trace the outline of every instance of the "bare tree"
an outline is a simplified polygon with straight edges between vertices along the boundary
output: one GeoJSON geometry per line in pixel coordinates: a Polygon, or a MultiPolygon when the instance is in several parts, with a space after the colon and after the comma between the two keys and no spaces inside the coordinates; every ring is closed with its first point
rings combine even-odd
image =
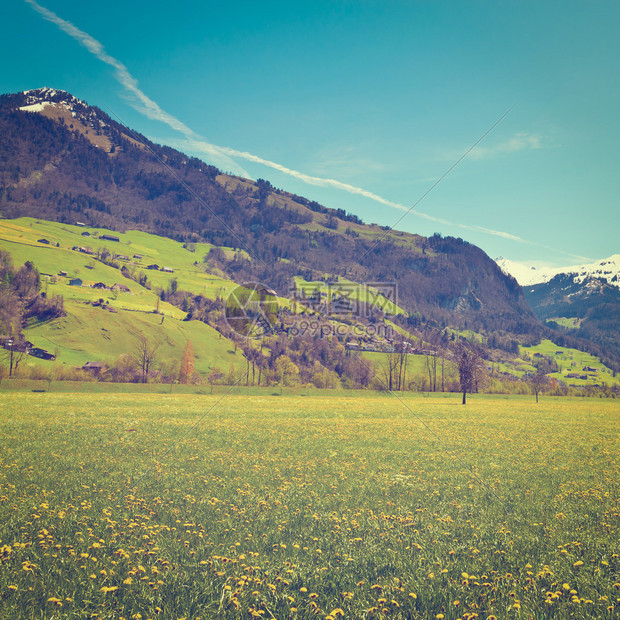
{"type": "Polygon", "coordinates": [[[9,364],[9,377],[12,377],[17,370],[20,363],[28,354],[24,340],[18,341],[10,340],[5,345],[5,357],[9,364]]]}
{"type": "Polygon", "coordinates": [[[538,404],[538,396],[541,391],[544,391],[549,384],[549,378],[540,370],[534,374],[529,374],[525,376],[526,379],[535,395],[536,401],[538,404]]]}
{"type": "Polygon", "coordinates": [[[385,381],[385,387],[390,391],[392,391],[397,383],[399,372],[398,372],[400,360],[400,353],[396,351],[395,347],[385,352],[385,356],[386,364],[383,369],[385,381]]]}
{"type": "Polygon", "coordinates": [[[134,350],[133,357],[142,374],[142,383],[147,383],[149,374],[158,358],[158,351],[160,344],[157,342],[151,342],[144,334],[140,332],[137,337],[138,342],[137,343],[134,350]]]}
{"type": "Polygon", "coordinates": [[[459,374],[460,387],[463,395],[462,404],[466,404],[466,395],[477,390],[484,378],[485,372],[482,354],[482,350],[479,346],[463,341],[457,341],[451,346],[451,351],[454,361],[458,368],[459,374]]]}
{"type": "Polygon", "coordinates": [[[437,373],[438,357],[436,353],[427,353],[425,356],[426,366],[429,378],[429,391],[436,392],[437,390],[437,373]]]}

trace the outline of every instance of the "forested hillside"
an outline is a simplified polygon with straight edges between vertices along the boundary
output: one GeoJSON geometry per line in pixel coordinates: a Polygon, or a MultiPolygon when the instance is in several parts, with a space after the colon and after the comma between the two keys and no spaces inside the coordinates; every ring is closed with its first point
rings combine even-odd
{"type": "Polygon", "coordinates": [[[268,181],[253,181],[225,175],[215,168],[168,147],[159,146],[119,124],[98,109],[88,106],[63,91],[40,90],[0,97],[0,213],[8,219],[26,215],[71,223],[79,222],[119,230],[134,229],[152,232],[190,243],[202,241],[244,249],[248,255],[222,265],[234,280],[258,279],[282,294],[287,292],[293,277],[300,274],[311,280],[335,274],[360,282],[397,281],[400,302],[411,313],[411,320],[466,329],[534,336],[541,328],[514,279],[504,274],[480,249],[460,239],[412,235],[361,223],[357,218],[272,187],[268,181]]]}

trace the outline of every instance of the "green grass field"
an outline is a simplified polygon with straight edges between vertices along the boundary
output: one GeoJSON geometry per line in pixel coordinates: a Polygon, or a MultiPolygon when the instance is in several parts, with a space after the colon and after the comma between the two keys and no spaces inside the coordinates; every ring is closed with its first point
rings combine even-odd
{"type": "Polygon", "coordinates": [[[473,397],[465,408],[454,398],[360,396],[316,398],[294,395],[41,394],[0,392],[0,618],[196,619],[235,618],[615,618],[620,600],[619,526],[620,408],[615,399],[545,399],[537,405],[529,398],[473,397]]]}

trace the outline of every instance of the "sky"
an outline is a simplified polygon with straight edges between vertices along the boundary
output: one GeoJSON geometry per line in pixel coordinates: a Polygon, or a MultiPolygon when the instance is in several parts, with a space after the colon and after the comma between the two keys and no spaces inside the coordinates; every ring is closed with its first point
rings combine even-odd
{"type": "Polygon", "coordinates": [[[619,253],[620,73],[620,2],[460,1],[336,0],[237,2],[137,0],[96,4],[64,0],[6,0],[0,10],[5,25],[0,43],[0,94],[47,86],[68,91],[157,142],[167,144],[237,175],[267,179],[275,186],[357,215],[365,221],[425,235],[436,233],[460,237],[481,247],[492,258],[502,257],[538,266],[561,266],[588,262],[619,253]]]}

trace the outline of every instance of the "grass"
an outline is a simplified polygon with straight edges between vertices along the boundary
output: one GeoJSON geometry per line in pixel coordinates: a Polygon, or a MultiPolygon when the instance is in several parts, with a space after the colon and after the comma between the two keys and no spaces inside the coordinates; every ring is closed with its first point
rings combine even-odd
{"type": "MultiPolygon", "coordinates": [[[[195,368],[197,372],[205,372],[215,366],[226,373],[232,363],[236,369],[245,365],[244,357],[239,350],[235,351],[232,343],[218,334],[213,328],[199,321],[183,321],[146,312],[125,312],[111,313],[103,309],[90,306],[76,306],[66,317],[36,325],[26,331],[27,336],[34,344],[52,352],[58,350],[58,363],[81,367],[86,361],[113,361],[121,354],[134,352],[138,333],[144,334],[149,340],[160,344],[158,355],[161,360],[181,360],[187,339],[192,340],[195,356],[195,368]]],[[[53,362],[37,360],[29,357],[24,363],[38,364],[48,366],[53,362]]]]}
{"type": "Polygon", "coordinates": [[[614,377],[613,372],[602,363],[600,359],[588,353],[573,349],[559,346],[548,340],[542,340],[538,345],[530,347],[521,347],[521,355],[527,354],[532,360],[535,353],[540,353],[554,359],[558,364],[560,371],[549,375],[566,383],[581,387],[596,384],[616,385],[620,383],[620,377],[614,377]],[[587,376],[587,379],[571,378],[567,376],[570,372],[587,376]],[[584,371],[585,366],[596,369],[592,371],[584,371]]]}
{"type": "MultiPolygon", "coordinates": [[[[89,283],[100,282],[110,285],[118,282],[127,285],[133,292],[145,290],[134,282],[122,276],[119,270],[106,266],[88,255],[71,250],[75,246],[89,247],[94,251],[104,247],[113,252],[127,256],[131,259],[126,263],[129,269],[145,273],[153,287],[167,288],[174,277],[177,281],[179,289],[186,290],[212,298],[225,295],[236,285],[232,281],[206,273],[201,268],[203,258],[213,246],[205,243],[193,244],[194,251],[186,250],[181,243],[167,238],[139,231],[115,232],[111,233],[119,238],[119,242],[97,239],[98,234],[111,234],[108,230],[77,226],[28,218],[0,221],[0,247],[11,252],[14,264],[18,265],[30,259],[42,273],[56,274],[60,271],[66,271],[70,277],[78,276],[89,283]],[[145,269],[150,263],[173,268],[173,273],[145,269]],[[37,243],[42,237],[50,241],[50,246],[37,243]],[[83,232],[89,232],[91,237],[82,237],[83,232]],[[139,254],[143,258],[133,259],[134,254],[139,254]]],[[[231,248],[223,248],[229,259],[235,252],[231,248]]]]}
{"type": "Polygon", "coordinates": [[[618,402],[611,400],[545,399],[537,405],[531,399],[476,397],[464,408],[453,399],[407,396],[405,408],[398,400],[384,397],[221,396],[146,394],[46,394],[1,393],[0,402],[0,617],[5,618],[287,618],[567,618],[613,618],[620,593],[620,563],[618,552],[620,454],[618,402]]]}
{"type": "MultiPolygon", "coordinates": [[[[185,313],[168,303],[159,301],[156,293],[123,276],[119,270],[95,260],[90,256],[71,250],[73,246],[105,247],[130,257],[136,254],[143,255],[135,268],[147,275],[153,287],[168,287],[172,278],[177,278],[179,288],[212,298],[223,296],[237,284],[231,281],[204,272],[200,267],[203,257],[212,246],[208,244],[195,244],[193,253],[178,242],[138,231],[115,233],[120,239],[119,243],[96,239],[95,235],[108,231],[28,218],[0,221],[0,248],[10,251],[14,265],[18,266],[30,259],[43,275],[42,289],[49,295],[61,295],[65,302],[66,317],[43,323],[30,324],[25,331],[25,337],[34,344],[58,355],[58,363],[79,367],[89,360],[111,362],[123,353],[132,353],[137,333],[141,332],[151,340],[160,343],[160,358],[166,360],[180,360],[187,340],[192,340],[196,358],[195,371],[203,373],[216,366],[226,373],[232,364],[236,369],[244,365],[244,358],[231,342],[221,337],[214,329],[200,322],[184,322],[185,313]],[[102,282],[108,286],[119,283],[128,287],[130,292],[94,289],[87,285],[102,282]],[[175,270],[174,274],[144,269],[151,263],[169,266],[175,270]],[[90,304],[100,299],[117,312],[113,313],[90,304]],[[69,278],[79,276],[86,286],[69,286],[69,278]],[[51,245],[37,243],[41,238],[49,240],[51,245]],[[60,270],[67,272],[68,277],[58,277],[60,270]],[[91,232],[91,237],[82,237],[84,231],[91,232]]],[[[23,364],[50,366],[51,362],[28,358],[23,364]]],[[[231,256],[234,250],[224,249],[231,256]]]]}

